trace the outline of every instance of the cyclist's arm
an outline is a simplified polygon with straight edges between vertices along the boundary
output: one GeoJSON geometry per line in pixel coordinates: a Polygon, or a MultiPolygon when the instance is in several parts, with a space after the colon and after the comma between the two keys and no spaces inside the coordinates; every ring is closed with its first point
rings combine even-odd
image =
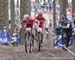
{"type": "Polygon", "coordinates": [[[34,22],[38,24],[40,21],[37,19],[36,18],[34,22]]]}
{"type": "Polygon", "coordinates": [[[21,23],[22,29],[24,24],[24,23],[22,19],[21,23]]]}
{"type": "Polygon", "coordinates": [[[23,19],[21,23],[22,27],[23,28],[25,29],[26,27],[26,21],[24,20],[23,19]]]}

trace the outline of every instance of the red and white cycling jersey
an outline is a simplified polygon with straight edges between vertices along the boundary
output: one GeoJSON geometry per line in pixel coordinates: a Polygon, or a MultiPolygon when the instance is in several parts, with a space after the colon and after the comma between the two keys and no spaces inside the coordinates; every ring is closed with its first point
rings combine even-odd
{"type": "Polygon", "coordinates": [[[35,19],[36,20],[40,21],[39,27],[42,28],[44,28],[44,25],[45,17],[41,16],[43,17],[36,16],[35,19]]]}
{"type": "Polygon", "coordinates": [[[30,17],[29,19],[23,19],[21,23],[23,28],[34,28],[34,19],[30,17]]]}

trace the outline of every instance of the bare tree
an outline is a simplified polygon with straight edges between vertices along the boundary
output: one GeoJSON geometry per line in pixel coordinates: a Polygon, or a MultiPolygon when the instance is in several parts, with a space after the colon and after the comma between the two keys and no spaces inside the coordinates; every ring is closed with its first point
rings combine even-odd
{"type": "Polygon", "coordinates": [[[60,17],[62,14],[66,15],[66,11],[68,0],[59,0],[60,4],[60,17]]]}
{"type": "MultiPolygon", "coordinates": [[[[75,16],[75,0],[72,0],[72,18],[74,18],[75,16]]],[[[74,44],[74,49],[75,47],[75,42],[74,44]]]]}
{"type": "Polygon", "coordinates": [[[55,0],[53,2],[53,24],[55,27],[56,23],[56,5],[55,0]]]}
{"type": "Polygon", "coordinates": [[[72,16],[75,17],[75,0],[72,0],[72,16]]]}
{"type": "MultiPolygon", "coordinates": [[[[20,14],[21,12],[20,17],[21,15],[21,21],[24,15],[25,14],[29,14],[30,16],[31,12],[31,4],[30,0],[21,0],[21,7],[20,11],[21,9],[20,14]]],[[[21,45],[23,45],[25,40],[23,39],[25,39],[24,30],[21,30],[20,34],[21,38],[21,43],[20,41],[21,45]]]]}
{"type": "Polygon", "coordinates": [[[7,14],[8,10],[7,8],[8,4],[8,1],[6,0],[0,0],[0,25],[3,26],[7,26],[8,17],[7,19],[8,16],[8,12],[7,14]]]}
{"type": "Polygon", "coordinates": [[[31,12],[31,4],[30,0],[21,0],[21,20],[23,18],[24,14],[29,14],[30,16],[31,12]]]}
{"type": "Polygon", "coordinates": [[[14,7],[14,0],[11,0],[10,4],[11,2],[11,29],[13,33],[15,29],[15,18],[14,7]]]}

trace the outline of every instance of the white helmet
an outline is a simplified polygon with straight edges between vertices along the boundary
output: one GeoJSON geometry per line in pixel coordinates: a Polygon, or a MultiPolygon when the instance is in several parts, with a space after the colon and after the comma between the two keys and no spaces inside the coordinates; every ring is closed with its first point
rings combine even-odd
{"type": "Polygon", "coordinates": [[[25,13],[24,18],[28,18],[29,16],[30,15],[26,14],[25,13]]]}

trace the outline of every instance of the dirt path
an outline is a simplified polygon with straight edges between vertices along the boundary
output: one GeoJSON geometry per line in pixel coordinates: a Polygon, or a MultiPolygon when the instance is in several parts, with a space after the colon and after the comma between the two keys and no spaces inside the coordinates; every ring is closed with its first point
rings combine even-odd
{"type": "MultiPolygon", "coordinates": [[[[52,36],[50,36],[50,39],[45,39],[45,36],[44,39],[43,47],[41,48],[41,52],[37,52],[37,51],[34,47],[32,53],[28,54],[26,54],[24,50],[24,46],[14,46],[16,47],[10,46],[0,46],[0,60],[73,60],[73,59],[72,55],[68,53],[68,52],[63,50],[60,48],[61,49],[57,48],[58,49],[53,48],[52,43],[52,36]]],[[[52,34],[52,31],[50,31],[50,34],[52,34]]],[[[74,50],[73,48],[72,50],[74,50]]]]}

